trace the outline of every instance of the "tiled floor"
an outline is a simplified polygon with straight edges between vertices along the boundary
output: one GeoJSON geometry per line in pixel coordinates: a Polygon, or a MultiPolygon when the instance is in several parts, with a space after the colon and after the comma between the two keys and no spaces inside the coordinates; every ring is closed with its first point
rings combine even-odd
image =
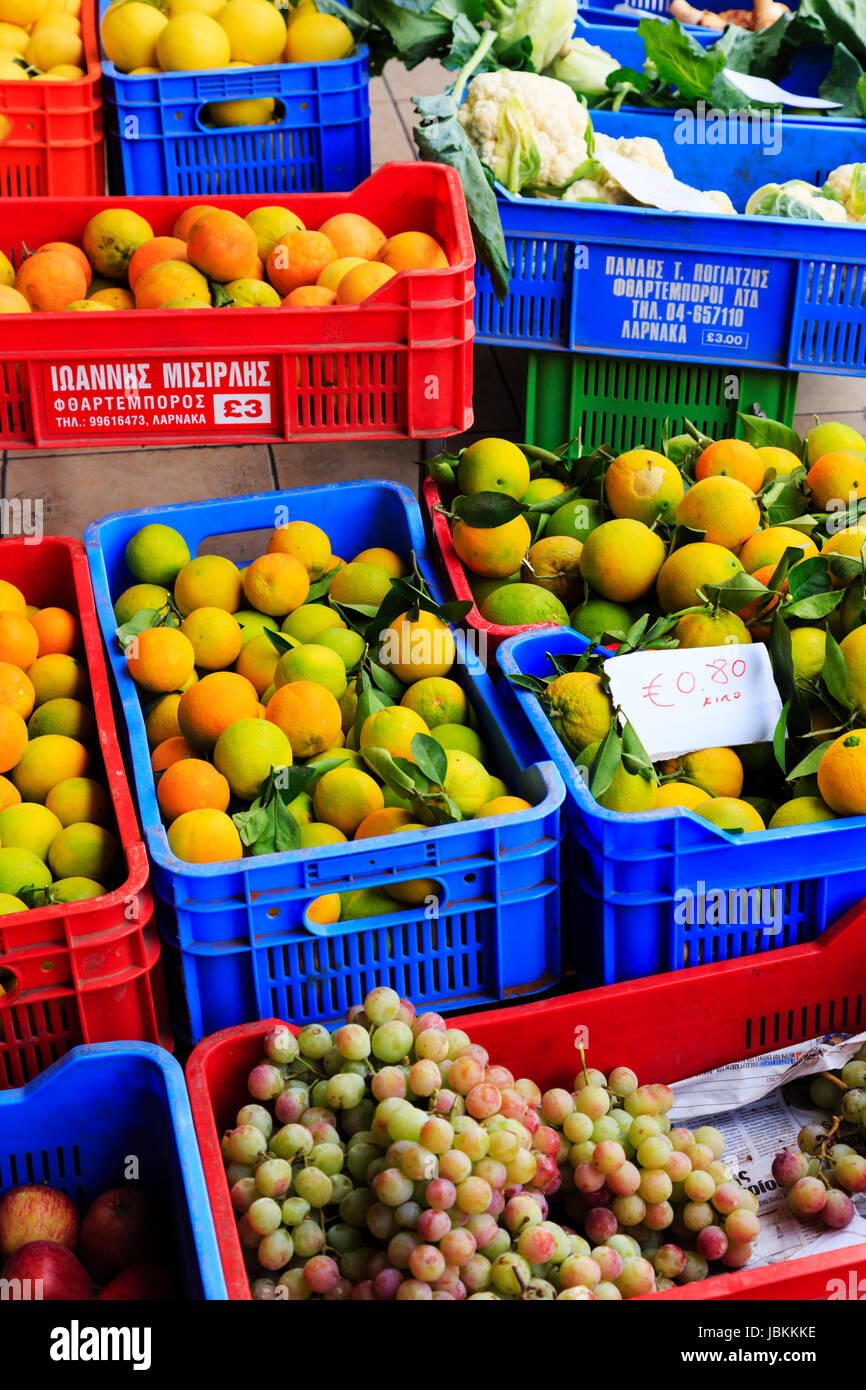
{"type": "MultiPolygon", "coordinates": [[[[382,443],[225,446],[206,448],[93,451],[84,454],[7,450],[0,461],[0,492],[4,499],[42,499],[44,527],[47,533],[81,536],[88,521],[107,512],[165,502],[174,502],[367,477],[382,477],[405,482],[414,489],[417,483],[417,461],[425,455],[421,443],[395,441],[382,443]]],[[[439,92],[450,79],[437,62],[427,61],[410,73],[394,62],[371,84],[373,166],[414,158],[412,96],[439,92]]],[[[521,439],[523,431],[525,355],[518,350],[475,349],[475,421],[472,437],[490,433],[521,439]]],[[[797,426],[807,430],[815,414],[847,421],[862,432],[866,431],[866,379],[801,375],[797,403],[797,426]]]]}

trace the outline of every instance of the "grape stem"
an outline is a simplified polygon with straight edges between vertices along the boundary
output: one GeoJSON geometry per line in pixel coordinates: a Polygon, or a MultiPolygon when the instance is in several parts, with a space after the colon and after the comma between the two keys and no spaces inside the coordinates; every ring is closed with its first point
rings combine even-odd
{"type": "Polygon", "coordinates": [[[588,1087],[590,1083],[588,1075],[584,1048],[582,1044],[578,1046],[578,1050],[581,1061],[581,1065],[584,1077],[585,1083],[588,1087]]]}
{"type": "Polygon", "coordinates": [[[820,1074],[823,1078],[831,1082],[845,1092],[849,1089],[842,1080],[829,1071],[822,1071],[820,1074]]]}

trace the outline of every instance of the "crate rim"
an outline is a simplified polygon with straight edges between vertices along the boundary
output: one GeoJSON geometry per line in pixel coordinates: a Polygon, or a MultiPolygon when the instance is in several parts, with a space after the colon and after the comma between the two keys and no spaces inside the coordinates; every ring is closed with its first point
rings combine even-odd
{"type": "MultiPolygon", "coordinates": [[[[224,75],[237,69],[219,68],[161,71],[157,73],[139,74],[123,73],[105,54],[100,33],[98,46],[102,70],[105,76],[115,82],[136,81],[140,79],[170,85],[175,79],[206,78],[224,75]]],[[[355,44],[352,52],[339,59],[328,59],[328,69],[339,70],[349,67],[360,59],[369,61],[369,46],[365,43],[355,44]]],[[[284,62],[250,65],[255,72],[270,73],[290,72],[294,69],[316,67],[317,63],[305,62],[284,62]]],[[[104,13],[111,5],[100,4],[100,12],[104,13]]]]}
{"type": "MultiPolygon", "coordinates": [[[[866,923],[863,903],[852,908],[817,939],[765,955],[740,957],[712,964],[696,966],[537,1001],[500,1006],[496,1013],[542,1021],[552,1008],[565,1007],[570,1000],[601,1003],[629,998],[633,1005],[656,1002],[674,989],[688,989],[690,982],[742,978],[744,991],[766,972],[800,964],[805,967],[822,951],[833,950],[838,938],[866,923]]],[[[299,1027],[289,1021],[270,1018],[222,1029],[198,1041],[184,1067],[189,1095],[229,1298],[248,1300],[248,1281],[243,1262],[219,1148],[219,1134],[204,1069],[210,1054],[235,1040],[242,1042],[264,1034],[270,1026],[287,1022],[294,1031],[299,1027]],[[228,1248],[222,1248],[227,1234],[228,1248]]],[[[712,1280],[645,1295],[642,1301],[716,1301],[725,1298],[750,1300],[750,1290],[764,1283],[760,1276],[777,1266],[769,1264],[713,1276],[712,1280]],[[710,1284],[714,1292],[709,1299],[703,1290],[710,1284]]],[[[807,1266],[814,1273],[830,1268],[844,1250],[866,1249],[866,1241],[861,1244],[778,1263],[788,1271],[807,1266]]],[[[490,1011],[449,1015],[450,1025],[471,1030],[474,1020],[491,1018],[490,1011]]]]}
{"type": "Polygon", "coordinates": [[[106,769],[106,789],[111,799],[120,844],[127,860],[127,875],[121,885],[97,899],[27,910],[26,925],[35,925],[57,918],[58,907],[62,907],[62,916],[76,922],[90,915],[96,903],[105,908],[119,907],[134,895],[150,899],[149,879],[150,869],[117,737],[101,635],[84,544],[76,538],[60,536],[44,536],[37,547],[17,538],[6,538],[0,551],[0,574],[4,548],[13,545],[36,552],[45,543],[69,554],[72,580],[84,642],[84,651],[91,682],[99,743],[106,769]],[[109,763],[115,768],[113,777],[108,773],[109,763]],[[81,600],[89,598],[89,606],[81,600]]]}
{"type": "MultiPolygon", "coordinates": [[[[169,872],[205,881],[216,873],[241,874],[246,880],[258,866],[273,868],[289,856],[294,863],[312,859],[325,862],[347,856],[357,857],[393,848],[392,837],[384,836],[318,847],[314,850],[299,849],[208,864],[195,864],[180,860],[169,850],[166,830],[160,818],[145,822],[146,810],[141,806],[142,821],[151,859],[169,872]]],[[[242,504],[268,498],[274,506],[278,499],[304,493],[369,490],[372,486],[395,493],[404,503],[414,551],[422,566],[422,571],[436,598],[439,590],[429,572],[422,523],[415,498],[406,484],[376,479],[360,480],[247,495],[225,500],[242,504]]],[[[98,606],[114,610],[99,541],[99,528],[106,524],[157,515],[164,519],[199,510],[202,504],[194,502],[108,514],[89,523],[85,538],[87,552],[95,557],[91,570],[98,606]]],[[[566,787],[552,760],[533,762],[545,784],[545,799],[526,811],[486,818],[483,823],[496,829],[535,823],[565,802],[566,787]]],[[[452,628],[457,650],[456,661],[464,665],[475,682],[491,680],[487,672],[460,630],[452,628]]],[[[449,840],[463,833],[468,821],[429,827],[401,836],[401,843],[416,845],[429,840],[434,832],[437,839],[449,840]]],[[[132,681],[125,671],[121,688],[113,662],[112,670],[125,716],[128,701],[139,700],[132,681]]],[[[376,919],[386,925],[404,920],[417,920],[417,912],[396,905],[394,912],[376,919]]],[[[145,748],[137,747],[145,739],[139,705],[140,728],[127,727],[133,756],[144,754],[145,748]]],[[[156,806],[155,792],[148,797],[151,812],[156,806]]],[[[405,877],[417,877],[417,870],[406,869],[405,877]]],[[[311,901],[320,893],[310,890],[311,901]]],[[[328,934],[311,931],[315,937],[328,934]]],[[[430,866],[434,878],[436,866],[430,866]]]]}
{"type": "MultiPolygon", "coordinates": [[[[811,822],[741,835],[726,831],[701,818],[691,809],[679,806],[637,813],[615,812],[603,806],[593,798],[575,769],[564,746],[557,737],[535,694],[514,685],[513,692],[551,760],[558,769],[567,789],[567,795],[573,796],[581,811],[588,811],[594,819],[615,825],[668,823],[675,817],[684,817],[711,837],[736,847],[779,844],[780,838],[805,839],[818,835],[828,836],[833,833],[839,821],[846,822],[846,828],[866,830],[866,815],[839,818],[835,821],[811,822]],[[540,716],[544,726],[540,730],[536,727],[540,716]]],[[[505,680],[510,674],[526,674],[519,663],[521,643],[537,640],[537,635],[528,631],[505,640],[498,649],[496,656],[505,680]]],[[[571,634],[581,645],[576,652],[584,651],[590,643],[572,628],[562,627],[554,630],[562,634],[571,634]]],[[[772,880],[772,869],[768,866],[768,885],[772,880]]],[[[612,657],[617,653],[603,648],[612,657]]]]}
{"type": "Polygon", "coordinates": [[[115,1057],[119,1060],[133,1056],[143,1059],[158,1070],[163,1085],[177,1147],[178,1164],[185,1175],[192,1166],[194,1179],[201,1173],[201,1182],[184,1183],[204,1295],[207,1300],[222,1301],[228,1298],[222,1264],[184,1072],[177,1060],[163,1048],[152,1043],[137,1040],[77,1045],[23,1086],[0,1091],[0,1113],[6,1105],[24,1104],[44,1088],[57,1084],[64,1068],[70,1073],[77,1068],[85,1068],[91,1059],[115,1057]]]}

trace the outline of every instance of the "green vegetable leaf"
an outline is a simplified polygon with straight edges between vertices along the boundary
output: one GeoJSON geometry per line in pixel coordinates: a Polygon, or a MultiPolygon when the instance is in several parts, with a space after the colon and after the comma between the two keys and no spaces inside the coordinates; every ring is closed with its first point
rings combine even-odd
{"type": "Polygon", "coordinates": [[[311,603],[321,599],[328,594],[332,580],[339,570],[340,566],[338,565],[328,571],[319,578],[311,583],[308,596],[305,602],[311,603]]]}
{"type": "Polygon", "coordinates": [[[263,635],[266,635],[274,648],[279,652],[281,656],[294,649],[298,644],[290,640],[282,633],[269,628],[263,628],[263,635]]]}
{"type": "Polygon", "coordinates": [[[623,744],[614,719],[599,748],[589,773],[589,788],[592,795],[597,799],[609,788],[622,759],[623,744]]]}
{"type": "Polygon", "coordinates": [[[704,584],[703,591],[711,601],[717,601],[720,607],[728,611],[738,612],[749,604],[759,595],[767,593],[767,587],[752,575],[745,573],[739,573],[717,584],[704,584]]]}
{"type": "Polygon", "coordinates": [[[390,672],[375,661],[369,660],[368,665],[371,677],[375,686],[398,703],[405,692],[405,686],[390,672]]]}
{"type": "Polygon", "coordinates": [[[832,112],[833,118],[851,117],[863,120],[865,110],[859,87],[864,78],[863,67],[843,43],[834,46],[832,67],[819,88],[819,95],[824,99],[838,102],[839,106],[832,112]]]}
{"type": "Polygon", "coordinates": [[[652,64],[661,80],[674,88],[685,98],[706,98],[714,80],[725,65],[727,59],[712,48],[706,48],[684,32],[678,21],[643,18],[637,26],[637,32],[644,40],[648,62],[652,64]]]}
{"type": "Polygon", "coordinates": [[[786,751],[787,747],[786,736],[787,722],[791,707],[791,701],[786,699],[775,728],[772,741],[774,756],[777,763],[783,774],[785,774],[787,764],[786,751]]]}
{"type": "Polygon", "coordinates": [[[505,678],[512,684],[518,688],[527,690],[538,696],[544,695],[547,690],[548,682],[540,678],[529,675],[508,673],[505,678]]]}
{"type": "Polygon", "coordinates": [[[845,593],[840,590],[830,592],[814,594],[784,606],[784,613],[786,617],[794,617],[813,621],[823,619],[841,603],[845,593]]]}

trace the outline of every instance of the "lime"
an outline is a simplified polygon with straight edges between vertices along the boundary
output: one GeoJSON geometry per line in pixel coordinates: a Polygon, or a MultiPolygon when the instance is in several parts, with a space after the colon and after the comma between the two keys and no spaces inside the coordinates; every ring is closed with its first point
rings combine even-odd
{"type": "Polygon", "coordinates": [[[189,548],[183,536],[176,529],[160,523],[150,523],[137,531],[127,544],[125,554],[127,566],[134,577],[148,584],[170,586],[180,570],[191,558],[189,548]]]}

